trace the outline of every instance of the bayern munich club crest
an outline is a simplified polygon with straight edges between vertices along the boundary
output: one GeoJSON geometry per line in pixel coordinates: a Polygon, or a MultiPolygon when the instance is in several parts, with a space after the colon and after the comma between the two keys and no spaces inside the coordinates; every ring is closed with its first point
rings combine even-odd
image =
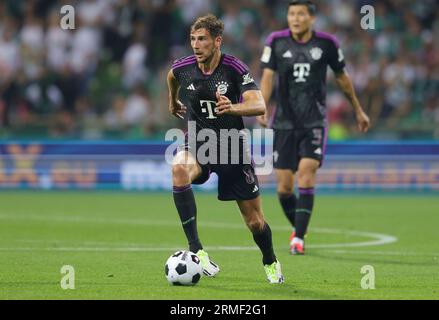
{"type": "Polygon", "coordinates": [[[246,181],[248,184],[252,184],[255,183],[255,177],[251,168],[252,167],[246,166],[243,170],[244,175],[246,176],[246,181]]]}
{"type": "Polygon", "coordinates": [[[312,58],[317,61],[318,60],[320,60],[323,54],[323,52],[321,48],[315,47],[311,49],[310,52],[312,58]]]}
{"type": "Polygon", "coordinates": [[[222,81],[218,83],[217,82],[216,89],[217,87],[217,92],[222,95],[225,95],[226,94],[228,90],[228,86],[229,86],[227,82],[222,81]]]}

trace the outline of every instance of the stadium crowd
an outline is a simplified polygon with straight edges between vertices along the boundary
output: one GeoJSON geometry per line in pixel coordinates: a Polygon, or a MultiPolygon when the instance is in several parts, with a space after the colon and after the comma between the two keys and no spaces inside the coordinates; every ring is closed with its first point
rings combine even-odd
{"type": "MultiPolygon", "coordinates": [[[[259,60],[266,37],[274,30],[286,28],[286,0],[28,0],[1,0],[0,5],[0,138],[39,137],[91,139],[110,138],[163,138],[163,132],[171,126],[183,125],[168,115],[167,102],[166,74],[174,59],[191,53],[189,43],[189,28],[195,17],[211,12],[222,18],[225,24],[224,51],[237,56],[248,64],[257,80],[261,74],[259,60]],[[75,30],[63,30],[60,26],[62,15],[59,10],[65,5],[72,5],[75,9],[75,30]]],[[[439,138],[439,0],[317,0],[318,12],[316,29],[336,34],[341,42],[351,75],[364,108],[370,114],[373,126],[368,138],[428,138],[439,138]],[[376,30],[361,29],[361,7],[365,5],[373,5],[376,15],[376,30]]],[[[330,138],[336,140],[356,138],[357,132],[350,107],[340,91],[330,84],[327,103],[331,125],[330,138]]],[[[249,126],[256,126],[254,119],[247,119],[249,126]]]]}

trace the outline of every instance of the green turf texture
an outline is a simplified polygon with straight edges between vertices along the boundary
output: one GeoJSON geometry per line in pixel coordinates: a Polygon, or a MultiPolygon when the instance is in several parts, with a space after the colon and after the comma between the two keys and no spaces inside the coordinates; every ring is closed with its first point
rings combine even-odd
{"type": "Polygon", "coordinates": [[[288,238],[287,221],[274,194],[267,193],[262,197],[266,219],[272,227],[275,251],[282,265],[286,281],[283,285],[271,285],[266,281],[259,250],[228,251],[221,247],[255,247],[252,237],[244,225],[234,202],[219,202],[214,194],[197,194],[199,231],[202,242],[215,262],[222,268],[219,276],[214,279],[203,277],[195,287],[175,287],[168,284],[164,274],[164,263],[176,249],[186,249],[186,241],[173,204],[172,195],[167,193],[77,192],[1,192],[0,200],[0,299],[242,299],[439,299],[439,198],[432,196],[359,196],[345,195],[317,197],[309,234],[306,239],[307,251],[305,256],[290,256],[288,252],[288,238]],[[322,229],[372,232],[397,237],[397,242],[378,246],[327,248],[317,248],[318,245],[355,243],[374,240],[369,237],[343,233],[322,232],[322,229]],[[59,284],[63,275],[60,270],[63,265],[72,265],[75,270],[75,290],[63,290],[59,284]],[[372,265],[375,271],[375,290],[361,289],[361,268],[365,265],[372,265]]]}

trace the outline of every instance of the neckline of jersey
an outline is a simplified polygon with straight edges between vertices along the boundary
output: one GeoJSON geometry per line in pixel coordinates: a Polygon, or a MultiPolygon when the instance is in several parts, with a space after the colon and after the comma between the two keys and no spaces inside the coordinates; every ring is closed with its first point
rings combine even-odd
{"type": "Polygon", "coordinates": [[[204,73],[199,66],[199,65],[200,64],[196,63],[198,69],[202,76],[206,77],[210,77],[216,73],[220,66],[223,62],[225,55],[225,53],[221,53],[221,56],[218,64],[215,68],[212,73],[208,74],[204,73]]]}
{"type": "Polygon", "coordinates": [[[294,38],[291,30],[289,30],[290,35],[290,39],[296,43],[300,45],[306,45],[308,44],[315,38],[316,34],[315,30],[312,31],[312,35],[310,39],[308,41],[304,42],[299,41],[294,38]]]}

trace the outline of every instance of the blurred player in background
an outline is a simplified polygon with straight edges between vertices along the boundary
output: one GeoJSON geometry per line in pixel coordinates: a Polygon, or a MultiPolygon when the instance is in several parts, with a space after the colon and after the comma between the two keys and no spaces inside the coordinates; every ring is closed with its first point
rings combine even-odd
{"type": "Polygon", "coordinates": [[[245,65],[239,59],[221,52],[222,37],[224,26],[213,14],[197,19],[191,30],[191,45],[194,55],[177,60],[168,74],[169,100],[170,112],[175,116],[182,119],[188,110],[189,121],[195,121],[197,134],[204,129],[210,129],[220,138],[224,129],[236,131],[239,148],[238,154],[233,153],[228,143],[220,143],[220,139],[216,139],[213,147],[218,148],[218,156],[228,154],[227,165],[216,161],[201,164],[197,155],[202,144],[190,145],[191,138],[197,141],[195,137],[188,136],[188,142],[175,156],[172,169],[174,201],[189,243],[189,249],[197,254],[200,259],[205,276],[215,276],[219,271],[219,266],[212,261],[204,250],[198,236],[196,221],[197,209],[191,184],[204,184],[209,178],[211,172],[215,172],[219,178],[218,187],[218,199],[224,201],[236,201],[246,224],[252,233],[254,240],[262,252],[264,269],[270,283],[280,283],[284,281],[280,265],[274,253],[270,227],[265,221],[261,206],[258,181],[251,163],[244,160],[249,158],[247,141],[240,131],[244,129],[242,116],[252,116],[263,115],[266,109],[263,97],[245,65]]]}
{"type": "Polygon", "coordinates": [[[277,108],[273,115],[268,111],[265,115],[258,117],[259,124],[266,127],[272,115],[274,133],[274,166],[276,171],[278,196],[284,212],[293,227],[293,231],[290,237],[290,254],[304,254],[304,239],[310,220],[313,208],[317,169],[321,166],[325,154],[327,135],[326,83],[327,67],[332,68],[337,83],[353,107],[360,132],[368,132],[370,120],[363,110],[356,95],[351,79],[345,69],[344,57],[338,41],[334,35],[312,30],[315,20],[316,6],[312,1],[304,0],[290,1],[287,17],[289,28],[281,31],[274,32],[268,37],[261,60],[263,69],[261,84],[261,90],[265,101],[268,106],[273,91],[274,75],[278,73],[277,108]],[[294,195],[294,180],[296,174],[300,197],[294,195]]]}

